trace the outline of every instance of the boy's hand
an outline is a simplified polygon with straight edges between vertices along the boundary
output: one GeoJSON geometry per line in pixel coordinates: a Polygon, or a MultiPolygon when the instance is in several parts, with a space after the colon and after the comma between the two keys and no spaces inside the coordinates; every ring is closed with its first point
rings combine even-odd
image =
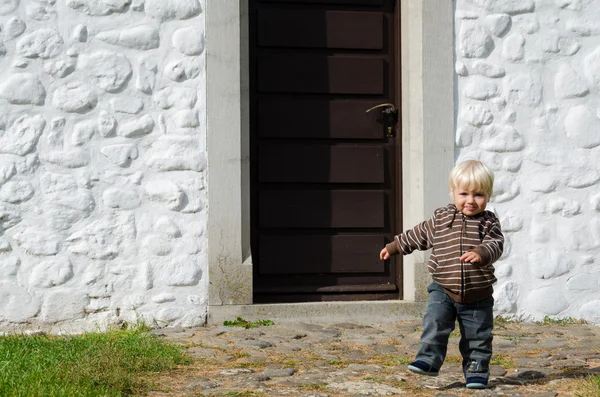
{"type": "Polygon", "coordinates": [[[381,250],[380,255],[380,259],[382,260],[386,260],[390,258],[390,255],[385,247],[381,250]]]}
{"type": "Polygon", "coordinates": [[[473,251],[471,251],[464,253],[460,258],[460,260],[464,262],[479,263],[481,260],[481,256],[477,253],[473,251]]]}

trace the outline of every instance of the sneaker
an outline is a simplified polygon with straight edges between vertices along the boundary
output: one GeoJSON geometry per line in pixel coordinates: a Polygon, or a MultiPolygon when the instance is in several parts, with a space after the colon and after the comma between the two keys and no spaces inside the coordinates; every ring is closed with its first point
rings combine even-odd
{"type": "Polygon", "coordinates": [[[417,360],[412,363],[408,365],[408,369],[413,372],[418,374],[432,376],[438,376],[440,370],[420,360],[417,360]]]}
{"type": "Polygon", "coordinates": [[[466,379],[466,388],[473,389],[484,389],[488,387],[488,379],[484,377],[478,376],[467,376],[466,379]]]}

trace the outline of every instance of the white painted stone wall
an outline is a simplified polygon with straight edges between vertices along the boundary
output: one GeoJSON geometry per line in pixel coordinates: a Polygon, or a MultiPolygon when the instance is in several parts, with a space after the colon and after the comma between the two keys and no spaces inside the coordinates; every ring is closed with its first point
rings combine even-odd
{"type": "Polygon", "coordinates": [[[496,175],[495,197],[491,204],[500,217],[507,240],[506,253],[496,267],[499,280],[495,293],[497,314],[538,321],[545,316],[556,318],[574,317],[600,325],[600,98],[600,0],[458,0],[456,4],[456,72],[458,76],[458,120],[456,140],[458,159],[479,158],[494,170],[496,175]]]}
{"type": "Polygon", "coordinates": [[[205,112],[204,3],[199,0],[0,0],[0,328],[48,327],[63,330],[87,329],[114,323],[143,321],[154,326],[196,326],[205,322],[207,307],[207,264],[204,233],[206,227],[205,170],[205,112]]]}

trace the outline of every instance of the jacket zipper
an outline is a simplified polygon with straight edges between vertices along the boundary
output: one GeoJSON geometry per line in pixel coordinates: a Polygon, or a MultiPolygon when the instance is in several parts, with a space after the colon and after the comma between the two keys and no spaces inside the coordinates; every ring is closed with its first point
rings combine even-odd
{"type": "MultiPolygon", "coordinates": [[[[463,238],[464,232],[466,228],[466,219],[463,214],[462,218],[461,227],[460,241],[459,245],[460,249],[460,255],[462,258],[463,252],[463,238]]],[[[465,282],[464,267],[464,263],[461,259],[460,264],[461,262],[461,300],[464,301],[465,289],[465,282]]]]}

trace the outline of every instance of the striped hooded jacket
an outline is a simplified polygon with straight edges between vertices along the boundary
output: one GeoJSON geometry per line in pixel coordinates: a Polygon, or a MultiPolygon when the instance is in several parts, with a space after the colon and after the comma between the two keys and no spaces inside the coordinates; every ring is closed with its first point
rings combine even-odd
{"type": "Polygon", "coordinates": [[[416,250],[426,250],[433,248],[428,263],[428,269],[434,281],[441,285],[451,298],[460,303],[471,303],[491,296],[493,292],[492,286],[497,280],[494,274],[493,263],[502,256],[504,240],[499,221],[491,211],[484,211],[472,217],[463,215],[453,203],[446,207],[438,208],[432,217],[411,229],[399,235],[395,236],[394,241],[386,245],[389,255],[400,254],[406,255],[416,250]],[[462,262],[460,258],[462,254],[469,251],[476,251],[481,257],[481,263],[462,262]]]}

